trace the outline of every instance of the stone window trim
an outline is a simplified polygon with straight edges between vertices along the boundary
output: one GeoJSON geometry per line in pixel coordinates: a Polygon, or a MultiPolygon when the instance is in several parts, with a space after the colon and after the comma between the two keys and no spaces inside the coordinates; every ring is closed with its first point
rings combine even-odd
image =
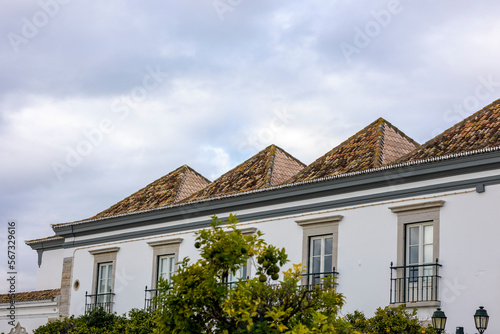
{"type": "Polygon", "coordinates": [[[299,220],[294,221],[303,229],[302,254],[302,263],[305,268],[306,274],[309,270],[308,266],[309,258],[310,241],[311,237],[326,235],[332,235],[333,239],[333,257],[332,262],[333,266],[337,271],[338,253],[338,227],[340,222],[344,216],[340,215],[333,215],[335,216],[330,216],[307,219],[299,220]]]}
{"type": "Polygon", "coordinates": [[[93,250],[89,250],[89,253],[94,256],[94,266],[92,280],[92,290],[91,294],[97,294],[97,284],[98,280],[99,264],[106,263],[113,263],[112,272],[112,277],[111,290],[113,293],[114,288],[116,269],[116,264],[117,254],[121,247],[108,247],[110,248],[97,249],[93,250]]]}
{"type": "MultiPolygon", "coordinates": [[[[398,206],[388,208],[397,215],[397,266],[404,266],[406,262],[406,227],[411,224],[426,223],[432,222],[433,228],[433,258],[439,259],[440,220],[440,210],[445,205],[445,201],[441,200],[398,206]]],[[[441,301],[419,301],[421,302],[405,303],[407,308],[441,307],[441,301]]],[[[399,306],[400,303],[394,304],[399,306]]]]}
{"type": "Polygon", "coordinates": [[[406,239],[405,235],[406,233],[406,226],[413,223],[419,223],[432,222],[433,228],[433,256],[435,259],[439,259],[440,212],[441,206],[442,208],[446,202],[442,200],[432,201],[414,204],[398,206],[389,208],[392,212],[397,214],[397,266],[401,266],[405,265],[406,257],[405,259],[406,239]]]}
{"type": "Polygon", "coordinates": [[[241,232],[243,236],[250,235],[257,233],[258,229],[255,227],[247,227],[249,228],[244,228],[240,229],[241,232]]]}
{"type": "Polygon", "coordinates": [[[184,239],[181,238],[177,238],[173,239],[167,239],[151,241],[147,242],[149,246],[153,248],[153,262],[151,280],[151,286],[154,290],[157,285],[158,264],[159,257],[163,255],[175,255],[175,263],[177,264],[179,261],[179,251],[180,245],[184,239]]]}

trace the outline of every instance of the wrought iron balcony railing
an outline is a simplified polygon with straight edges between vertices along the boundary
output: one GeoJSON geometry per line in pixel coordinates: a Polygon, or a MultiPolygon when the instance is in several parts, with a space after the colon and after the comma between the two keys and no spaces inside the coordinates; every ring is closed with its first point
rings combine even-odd
{"type": "Polygon", "coordinates": [[[145,289],[145,293],[144,310],[150,312],[151,312],[157,309],[158,307],[157,295],[164,290],[158,289],[149,289],[146,285],[145,289]]]}
{"type": "Polygon", "coordinates": [[[112,312],[113,299],[115,294],[111,292],[106,293],[94,294],[88,294],[86,291],[85,298],[85,313],[87,314],[91,312],[97,308],[101,308],[108,313],[112,312]]]}
{"type": "Polygon", "coordinates": [[[305,289],[329,288],[333,288],[336,284],[334,280],[329,282],[325,284],[325,278],[330,277],[334,279],[338,276],[339,273],[335,271],[335,267],[332,272],[313,273],[303,274],[302,277],[301,287],[305,289]]]}
{"type": "Polygon", "coordinates": [[[390,300],[390,304],[403,303],[425,302],[439,301],[439,281],[440,277],[439,272],[439,268],[443,266],[439,264],[437,258],[435,263],[424,264],[420,265],[393,266],[391,261],[391,277],[390,300]]]}

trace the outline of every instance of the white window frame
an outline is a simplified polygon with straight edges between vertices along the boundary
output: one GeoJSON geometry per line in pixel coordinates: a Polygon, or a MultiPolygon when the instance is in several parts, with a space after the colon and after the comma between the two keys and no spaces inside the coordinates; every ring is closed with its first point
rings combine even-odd
{"type": "Polygon", "coordinates": [[[103,263],[98,263],[96,291],[97,299],[97,304],[107,303],[111,302],[111,297],[110,293],[112,293],[113,282],[113,278],[114,262],[105,262],[103,263]],[[104,279],[102,278],[104,272],[104,279]],[[102,284],[103,279],[104,280],[104,284],[102,284]]]}
{"type": "Polygon", "coordinates": [[[168,282],[170,283],[171,282],[171,278],[177,269],[177,258],[176,254],[168,254],[166,255],[159,255],[157,264],[158,262],[157,268],[158,266],[156,281],[157,279],[157,282],[162,278],[168,282]],[[163,260],[166,260],[167,266],[166,270],[163,270],[163,260]]]}
{"type": "MultiPolygon", "coordinates": [[[[406,248],[405,250],[406,254],[405,265],[409,267],[413,265],[418,266],[435,263],[434,251],[433,247],[434,243],[434,227],[433,222],[424,222],[418,223],[406,224],[406,248]],[[414,244],[410,244],[411,240],[411,234],[410,230],[418,227],[418,243],[414,244]],[[417,247],[417,262],[411,262],[411,248],[417,247]],[[430,242],[425,237],[425,228],[432,228],[432,234],[430,242]],[[425,261],[426,253],[426,248],[430,246],[431,253],[429,261],[425,261]]],[[[432,275],[432,267],[417,267],[414,269],[408,267],[407,276],[410,280],[410,282],[415,282],[420,277],[432,275]]]]}
{"type": "Polygon", "coordinates": [[[333,272],[333,237],[332,233],[327,235],[317,236],[310,237],[309,242],[310,245],[309,250],[309,269],[308,274],[320,274],[329,273],[333,272]],[[314,241],[320,240],[320,255],[314,255],[314,241]],[[331,238],[332,248],[330,254],[326,254],[326,240],[331,238]],[[319,272],[314,271],[314,259],[320,257],[320,268],[319,272]],[[326,257],[328,256],[332,257],[331,262],[331,268],[328,270],[326,270],[325,265],[326,257]]]}

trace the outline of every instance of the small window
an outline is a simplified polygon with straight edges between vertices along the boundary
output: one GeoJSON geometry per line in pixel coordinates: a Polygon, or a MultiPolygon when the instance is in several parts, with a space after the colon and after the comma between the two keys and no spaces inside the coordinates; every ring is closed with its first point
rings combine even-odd
{"type": "Polygon", "coordinates": [[[333,270],[333,238],[331,234],[326,236],[312,237],[310,239],[309,264],[308,269],[309,267],[309,284],[321,284],[321,278],[329,275],[334,277],[333,270]]]}
{"type": "Polygon", "coordinates": [[[316,218],[295,221],[303,230],[302,255],[302,262],[306,269],[301,283],[308,286],[321,284],[321,278],[328,276],[336,277],[338,274],[336,271],[337,261],[338,231],[339,223],[344,217],[340,215],[316,218]]]}
{"type": "Polygon", "coordinates": [[[114,279],[115,275],[117,254],[120,248],[118,247],[109,247],[111,248],[89,250],[89,253],[94,256],[94,268],[91,295],[86,292],[85,313],[87,313],[98,307],[102,308],[107,312],[112,312],[114,291],[114,279]]]}
{"type": "Polygon", "coordinates": [[[145,290],[152,291],[156,294],[157,284],[161,277],[169,283],[177,268],[176,267],[178,260],[179,249],[182,239],[171,239],[157,240],[148,242],[148,245],[152,247],[153,251],[153,258],[151,282],[150,288],[145,290]]]}
{"type": "Polygon", "coordinates": [[[96,290],[97,298],[97,303],[101,306],[111,302],[112,283],[113,265],[112,263],[98,263],[98,277],[96,290]]]}
{"type": "Polygon", "coordinates": [[[227,282],[230,286],[231,287],[238,283],[239,280],[243,279],[247,279],[249,276],[248,264],[247,264],[238,269],[234,274],[230,272],[228,277],[227,282]]]}
{"type": "Polygon", "coordinates": [[[407,245],[406,248],[407,255],[406,259],[406,263],[409,269],[408,275],[410,282],[416,282],[419,277],[427,277],[432,276],[432,266],[424,266],[428,264],[433,264],[434,260],[433,251],[433,227],[432,223],[424,223],[420,224],[411,224],[407,225],[406,234],[407,245]]]}
{"type": "Polygon", "coordinates": [[[176,257],[174,253],[169,255],[162,255],[158,257],[158,269],[157,282],[161,279],[165,280],[170,283],[172,277],[175,272],[176,257]]]}

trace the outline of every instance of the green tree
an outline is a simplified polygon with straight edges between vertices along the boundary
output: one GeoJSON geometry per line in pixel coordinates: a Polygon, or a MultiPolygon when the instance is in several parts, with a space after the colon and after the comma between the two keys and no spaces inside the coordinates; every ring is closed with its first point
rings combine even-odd
{"type": "Polygon", "coordinates": [[[134,309],[129,312],[128,317],[114,314],[108,313],[101,308],[95,308],[91,313],[76,317],[72,316],[68,318],[63,318],[56,321],[50,322],[34,330],[34,334],[152,334],[155,327],[153,317],[147,312],[142,310],[134,309]]]}
{"type": "Polygon", "coordinates": [[[363,313],[356,311],[353,313],[347,315],[345,319],[350,325],[347,333],[351,333],[351,331],[362,333],[387,334],[387,333],[396,334],[435,334],[435,330],[429,325],[425,325],[420,322],[417,317],[417,310],[407,311],[406,306],[403,304],[396,307],[389,306],[377,309],[375,315],[367,320],[363,313]]]}
{"type": "Polygon", "coordinates": [[[181,261],[177,272],[169,282],[163,281],[159,283],[161,292],[158,297],[159,308],[156,315],[158,326],[157,333],[222,333],[294,333],[298,334],[317,333],[335,333],[335,327],[345,325],[345,322],[338,318],[337,314],[344,301],[343,296],[335,291],[332,277],[325,278],[320,286],[305,288],[300,286],[302,267],[297,265],[285,272],[282,281],[278,282],[280,269],[288,260],[285,250],[269,245],[264,241],[260,232],[252,235],[243,235],[237,227],[238,220],[231,214],[224,223],[213,215],[210,228],[197,232],[195,247],[200,249],[200,259],[192,264],[188,257],[181,261]],[[228,278],[250,262],[256,273],[255,278],[249,279],[241,279],[235,286],[228,284],[228,278]]]}

